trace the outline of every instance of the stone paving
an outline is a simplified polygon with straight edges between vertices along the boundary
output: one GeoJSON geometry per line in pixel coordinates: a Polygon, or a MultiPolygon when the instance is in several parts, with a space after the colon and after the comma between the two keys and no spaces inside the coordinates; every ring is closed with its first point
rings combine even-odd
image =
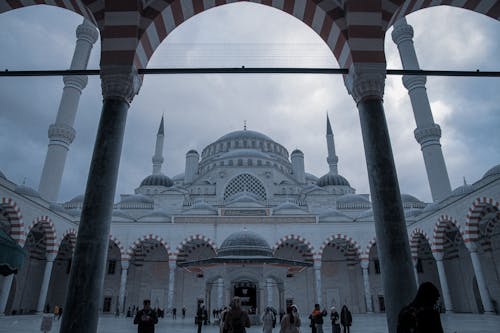
{"type": "MultiPolygon", "coordinates": [[[[442,315],[442,322],[446,333],[500,333],[500,316],[496,315],[452,314],[442,315]]],[[[41,315],[22,315],[20,316],[6,316],[0,317],[0,333],[29,333],[40,332],[41,315]]],[[[352,333],[362,332],[363,333],[380,333],[387,332],[385,317],[383,314],[361,314],[359,315],[353,315],[353,325],[351,329],[352,333]]],[[[112,316],[101,316],[98,329],[98,333],[133,333],[137,332],[137,326],[133,325],[132,318],[116,318],[112,316]]],[[[155,331],[157,333],[196,333],[196,327],[193,323],[193,318],[179,319],[175,320],[169,319],[160,319],[155,331]]],[[[211,325],[209,326],[203,326],[202,333],[218,333],[218,327],[211,325]]],[[[247,333],[253,333],[262,332],[262,326],[256,326],[247,330],[247,333]]],[[[57,333],[61,321],[55,321],[51,333],[57,333]]],[[[302,328],[302,333],[309,333],[310,330],[307,326],[302,328]]],[[[325,333],[329,333],[331,326],[327,324],[325,326],[325,333]]],[[[276,328],[273,333],[277,333],[280,331],[276,328]]]]}

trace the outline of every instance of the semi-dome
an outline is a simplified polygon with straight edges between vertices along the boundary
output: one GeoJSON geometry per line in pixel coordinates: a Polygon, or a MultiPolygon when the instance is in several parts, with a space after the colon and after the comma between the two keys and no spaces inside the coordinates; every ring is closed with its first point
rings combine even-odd
{"type": "Polygon", "coordinates": [[[268,243],[262,237],[257,234],[253,232],[247,231],[243,231],[232,234],[224,240],[218,252],[218,257],[234,256],[238,257],[259,256],[272,257],[272,251],[268,243]]]}
{"type": "Polygon", "coordinates": [[[482,179],[483,179],[494,176],[499,177],[500,177],[500,164],[497,165],[489,169],[482,177],[482,179]]]}
{"type": "Polygon", "coordinates": [[[328,173],[320,178],[317,182],[317,185],[321,187],[328,186],[350,186],[349,181],[348,183],[347,179],[340,175],[331,173],[328,173]]]}
{"type": "Polygon", "coordinates": [[[271,138],[259,132],[250,130],[241,130],[237,131],[234,131],[227,134],[219,138],[217,141],[233,140],[242,139],[257,139],[273,141],[271,138]]]}
{"type": "Polygon", "coordinates": [[[28,186],[24,185],[19,185],[15,188],[15,192],[22,195],[38,198],[41,198],[41,195],[34,189],[28,186]]]}
{"type": "Polygon", "coordinates": [[[173,185],[173,181],[167,176],[162,174],[154,174],[147,177],[141,182],[140,186],[159,186],[170,187],[173,185]]]}

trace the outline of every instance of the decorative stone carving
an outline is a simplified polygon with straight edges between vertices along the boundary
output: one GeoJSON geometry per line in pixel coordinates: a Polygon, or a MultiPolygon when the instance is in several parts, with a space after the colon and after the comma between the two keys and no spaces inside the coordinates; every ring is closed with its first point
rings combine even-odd
{"type": "Polygon", "coordinates": [[[128,103],[132,101],[134,96],[138,94],[142,81],[142,80],[138,74],[136,69],[128,66],[121,66],[109,65],[101,68],[101,80],[102,92],[104,99],[115,98],[121,99],[128,103]]]}
{"type": "Polygon", "coordinates": [[[414,132],[415,138],[420,145],[421,145],[422,149],[428,145],[439,144],[440,139],[441,135],[441,131],[440,126],[436,124],[432,124],[431,126],[424,128],[417,128],[414,132]]]}
{"type": "Polygon", "coordinates": [[[418,88],[425,88],[426,81],[426,77],[425,76],[415,75],[404,75],[402,79],[403,84],[410,93],[413,89],[418,88]]]}
{"type": "Polygon", "coordinates": [[[81,92],[86,86],[88,82],[88,77],[83,75],[71,75],[69,76],[65,76],[63,77],[63,81],[65,85],[65,87],[71,87],[77,89],[81,92]]]}
{"type": "Polygon", "coordinates": [[[349,94],[352,96],[356,103],[358,103],[366,99],[370,99],[374,98],[378,99],[382,99],[385,85],[386,67],[385,63],[374,63],[358,64],[360,63],[351,65],[349,72],[344,81],[349,94]]]}
{"type": "Polygon", "coordinates": [[[84,19],[84,22],[77,27],[76,33],[76,37],[79,39],[85,40],[91,44],[94,44],[97,40],[99,36],[99,33],[97,29],[88,19],[84,19]]]}
{"type": "Polygon", "coordinates": [[[408,41],[412,42],[412,39],[414,35],[414,31],[412,27],[413,26],[408,25],[405,18],[404,17],[400,19],[394,24],[394,28],[391,35],[394,42],[398,45],[404,41],[408,41]]]}
{"type": "Polygon", "coordinates": [[[49,138],[51,142],[55,141],[64,143],[67,147],[71,144],[74,139],[76,135],[76,131],[70,126],[65,124],[51,124],[49,127],[48,134],[48,138],[49,138]]]}

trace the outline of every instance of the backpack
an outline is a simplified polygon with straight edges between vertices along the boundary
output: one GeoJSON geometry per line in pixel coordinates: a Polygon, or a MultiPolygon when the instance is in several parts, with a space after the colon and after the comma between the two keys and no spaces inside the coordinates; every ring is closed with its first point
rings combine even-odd
{"type": "Polygon", "coordinates": [[[239,316],[235,316],[231,318],[231,325],[232,329],[231,332],[234,333],[244,333],[245,331],[244,322],[243,324],[242,318],[242,314],[241,312],[239,316]]]}
{"type": "Polygon", "coordinates": [[[398,316],[397,333],[413,333],[417,332],[418,321],[417,318],[417,308],[410,304],[410,305],[404,307],[400,312],[398,316]]]}

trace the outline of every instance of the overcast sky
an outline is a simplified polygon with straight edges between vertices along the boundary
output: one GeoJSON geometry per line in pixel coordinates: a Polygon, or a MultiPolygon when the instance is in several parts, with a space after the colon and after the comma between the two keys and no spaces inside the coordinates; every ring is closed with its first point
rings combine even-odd
{"type": "MultiPolygon", "coordinates": [[[[248,129],[264,133],[291,151],[297,147],[304,152],[306,171],[319,177],[327,172],[325,130],[326,111],[331,117],[339,160],[339,171],[359,193],[370,193],[357,110],[343,83],[340,75],[260,75],[208,75],[146,76],[139,94],[134,100],[129,111],[119,174],[117,193],[131,193],[152,170],[151,159],[161,114],[166,114],[166,136],[163,172],[171,177],[184,172],[185,154],[190,149],[200,150],[228,132],[242,129],[246,119],[248,129]]],[[[269,7],[250,3],[238,3],[211,9],[188,20],[171,33],[156,51],[147,67],[286,67],[338,67],[333,55],[315,32],[292,16],[269,7]]],[[[453,189],[463,183],[463,177],[470,183],[476,182],[490,167],[500,163],[500,78],[428,77],[427,88],[435,120],[442,128],[442,146],[453,189]]],[[[0,170],[11,180],[37,189],[47,148],[47,128],[55,119],[63,87],[61,77],[38,77],[34,78],[0,78],[0,170]]],[[[415,31],[414,40],[421,68],[456,70],[500,70],[500,23],[490,18],[457,8],[441,7],[416,12],[407,18],[415,31]]],[[[0,14],[0,69],[69,69],[75,43],[75,30],[83,18],[69,11],[47,6],[32,7],[0,14]]],[[[420,148],[413,136],[415,124],[408,96],[399,76],[388,76],[386,83],[384,103],[401,190],[430,203],[431,197],[420,148]]],[[[99,78],[91,77],[81,99],[75,125],[77,136],[70,149],[58,201],[66,201],[84,192],[102,101],[99,78]]],[[[402,68],[397,49],[390,36],[391,28],[386,37],[387,68],[402,68]]],[[[100,45],[96,42],[88,68],[98,69],[100,45]]]]}

